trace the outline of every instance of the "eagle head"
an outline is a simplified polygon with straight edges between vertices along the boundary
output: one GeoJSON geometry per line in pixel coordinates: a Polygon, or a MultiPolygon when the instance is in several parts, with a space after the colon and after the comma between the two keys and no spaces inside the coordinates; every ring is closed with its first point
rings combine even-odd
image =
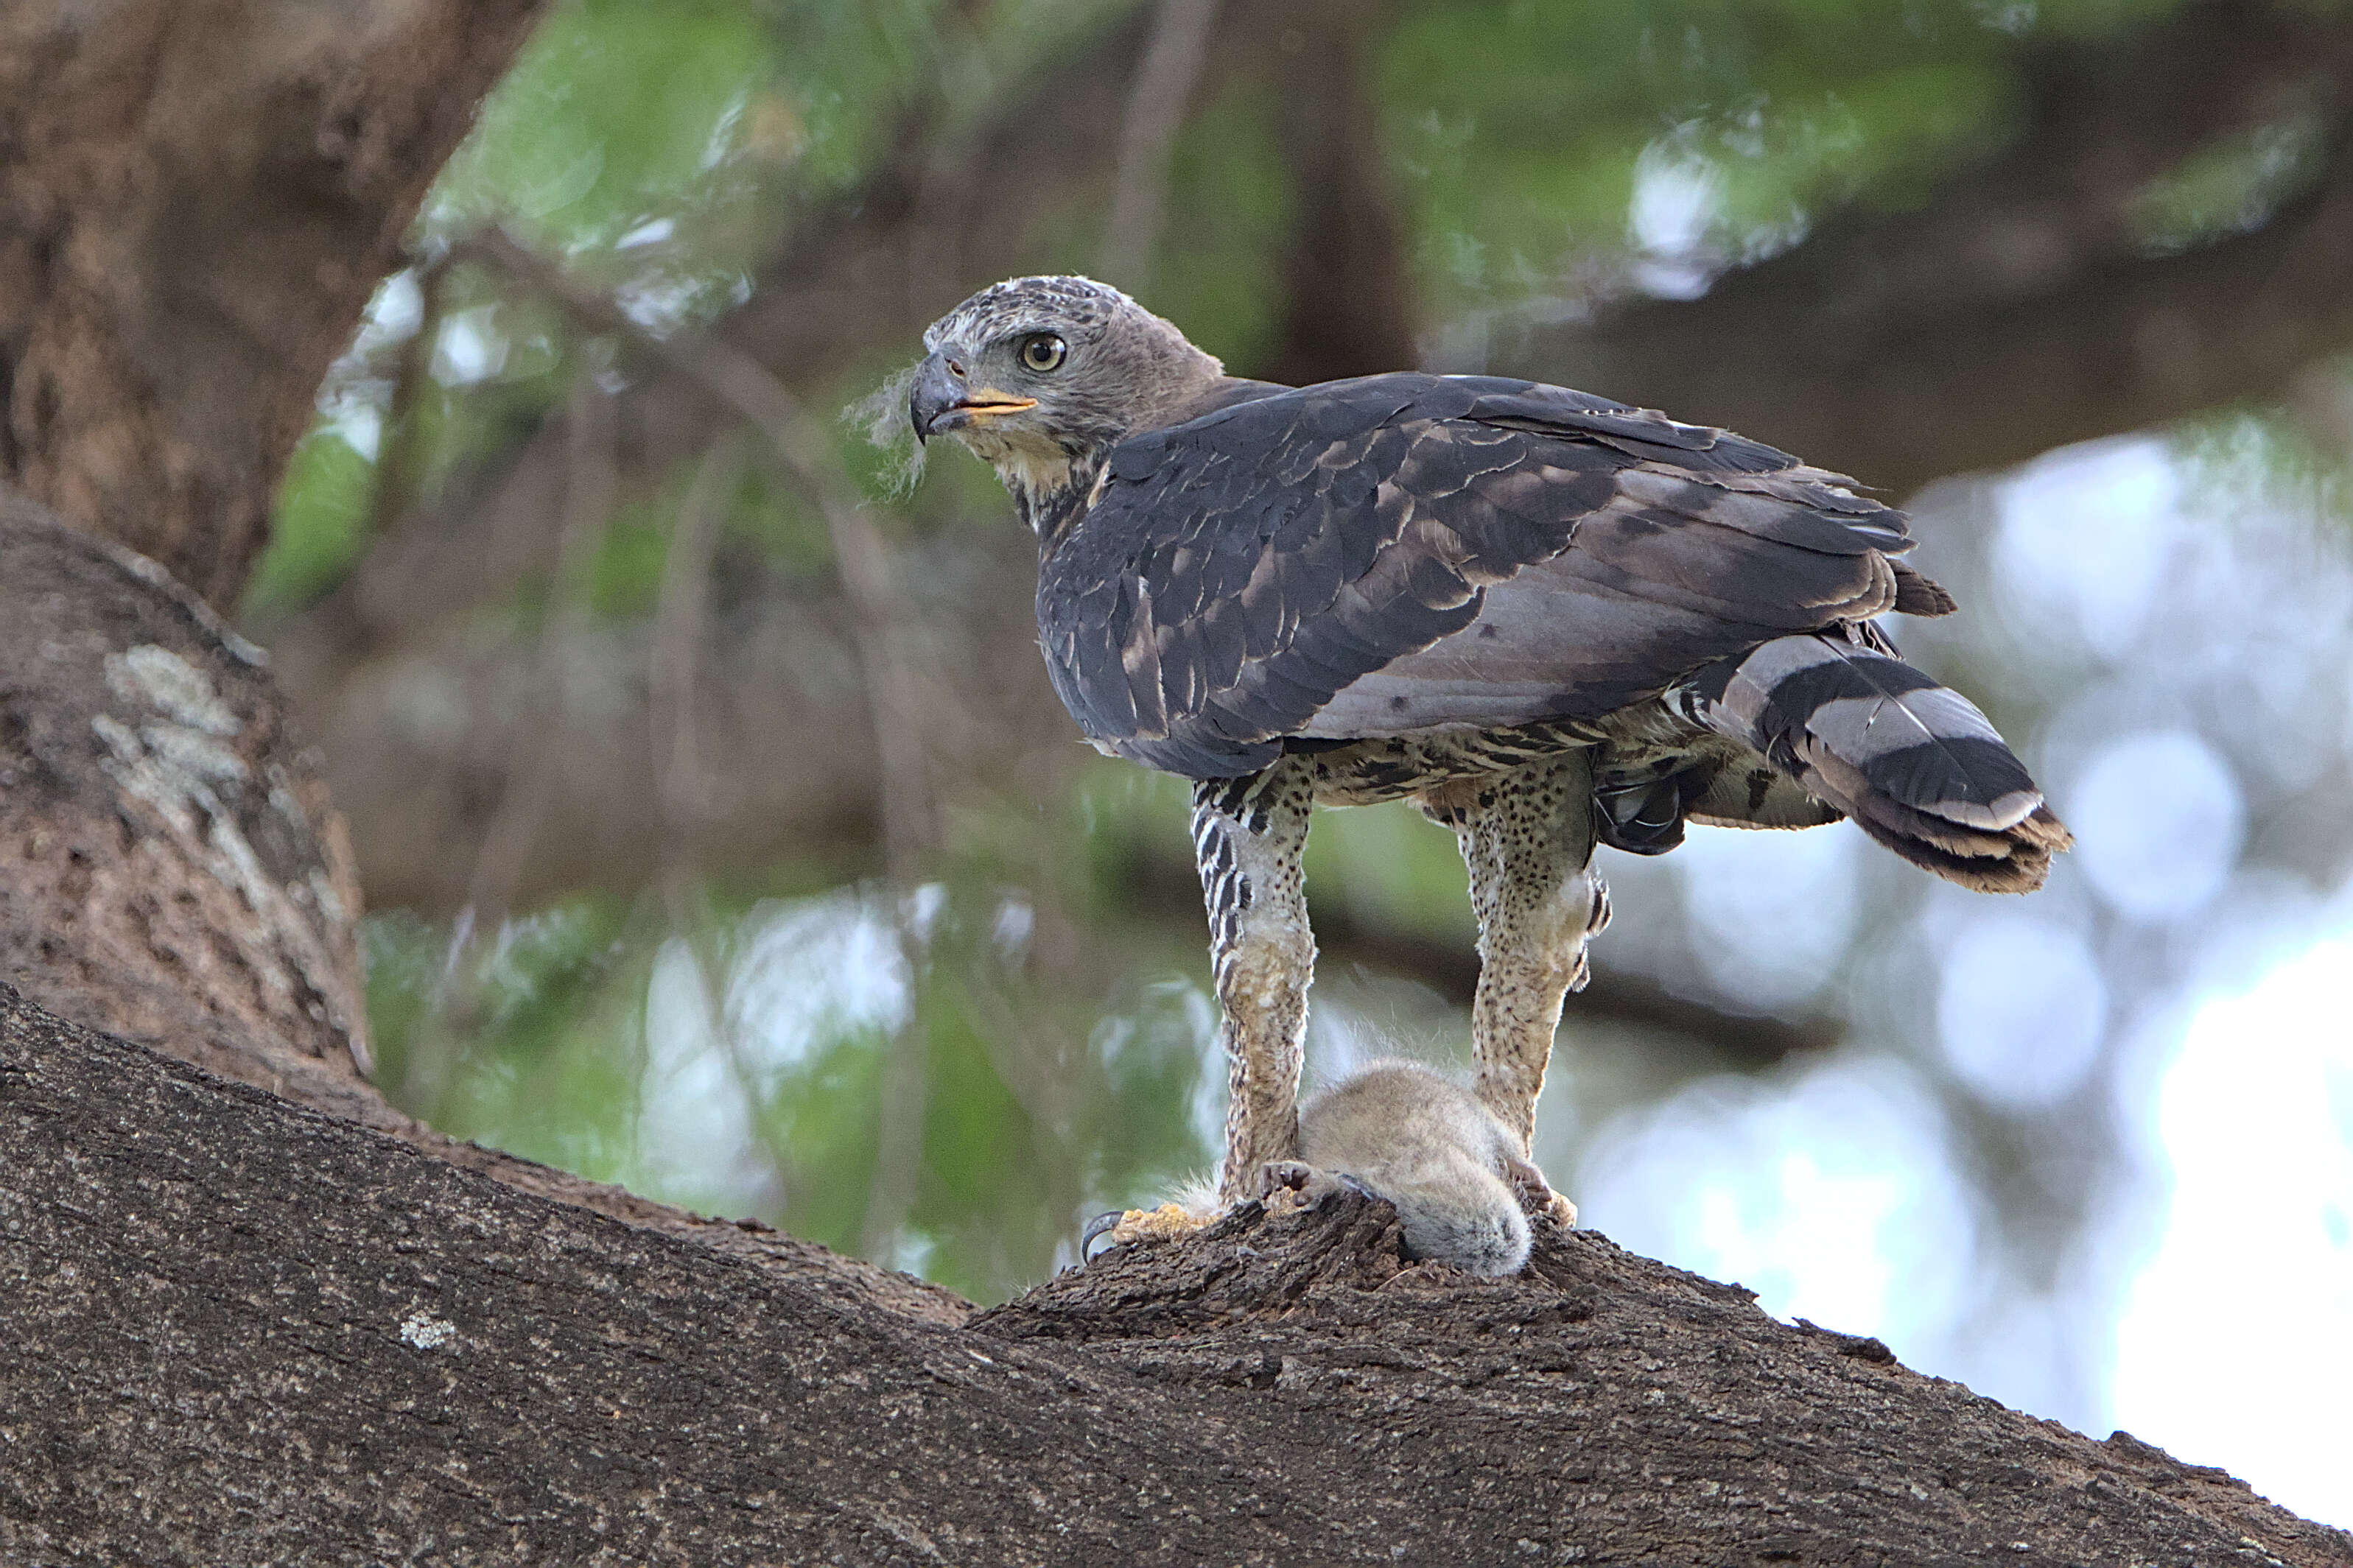
{"type": "Polygon", "coordinates": [[[1008,279],[979,291],[931,326],[923,335],[927,355],[917,370],[909,397],[909,417],[919,440],[949,434],[994,467],[1033,529],[1092,480],[1112,446],[1139,431],[1158,426],[1221,379],[1221,364],[1188,342],[1178,330],[1116,289],[1078,276],[1048,276],[1008,279]]]}

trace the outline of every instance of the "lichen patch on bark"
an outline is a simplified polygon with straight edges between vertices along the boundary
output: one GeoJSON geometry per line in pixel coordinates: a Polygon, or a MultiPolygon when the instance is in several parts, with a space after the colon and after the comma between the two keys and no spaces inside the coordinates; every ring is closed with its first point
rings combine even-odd
{"type": "Polygon", "coordinates": [[[289,1072],[362,1078],[370,1066],[359,962],[350,921],[360,907],[355,875],[315,761],[290,734],[264,658],[150,562],[74,530],[20,499],[0,498],[0,835],[11,896],[0,916],[0,971],[51,1009],[268,1087],[281,1088],[289,1072]]]}

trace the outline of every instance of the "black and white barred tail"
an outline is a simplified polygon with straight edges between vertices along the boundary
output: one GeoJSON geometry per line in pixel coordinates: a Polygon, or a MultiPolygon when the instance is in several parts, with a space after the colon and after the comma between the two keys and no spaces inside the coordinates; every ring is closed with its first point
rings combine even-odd
{"type": "Polygon", "coordinates": [[[1675,705],[1695,722],[1755,750],[1816,799],[1853,819],[1871,837],[1914,863],[1978,891],[2026,893],[2042,885],[2052,856],[2073,842],[2028,772],[1984,715],[1964,697],[1889,654],[1836,633],[1777,637],[1743,657],[1705,667],[1675,694],[1675,705]]]}

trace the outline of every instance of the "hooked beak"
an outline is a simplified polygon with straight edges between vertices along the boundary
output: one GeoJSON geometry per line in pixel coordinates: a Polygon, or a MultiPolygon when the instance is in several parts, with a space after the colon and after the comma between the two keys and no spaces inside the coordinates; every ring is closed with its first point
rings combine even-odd
{"type": "Polygon", "coordinates": [[[1015,395],[992,387],[972,388],[944,355],[934,353],[922,363],[910,392],[909,417],[919,441],[961,429],[988,416],[1016,413],[1036,406],[1037,399],[1015,395]]]}

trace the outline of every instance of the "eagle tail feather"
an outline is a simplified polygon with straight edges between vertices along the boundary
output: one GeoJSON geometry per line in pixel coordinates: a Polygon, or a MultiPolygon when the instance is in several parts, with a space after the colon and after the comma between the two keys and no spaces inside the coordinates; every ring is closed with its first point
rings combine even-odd
{"type": "Polygon", "coordinates": [[[1678,693],[1692,720],[1758,752],[1817,799],[1852,818],[1867,835],[1918,866],[1979,891],[2024,893],[2042,885],[2052,856],[2073,842],[2026,769],[1980,711],[1966,699],[1896,658],[1831,633],[1784,637],[1702,669],[1678,693]]]}

